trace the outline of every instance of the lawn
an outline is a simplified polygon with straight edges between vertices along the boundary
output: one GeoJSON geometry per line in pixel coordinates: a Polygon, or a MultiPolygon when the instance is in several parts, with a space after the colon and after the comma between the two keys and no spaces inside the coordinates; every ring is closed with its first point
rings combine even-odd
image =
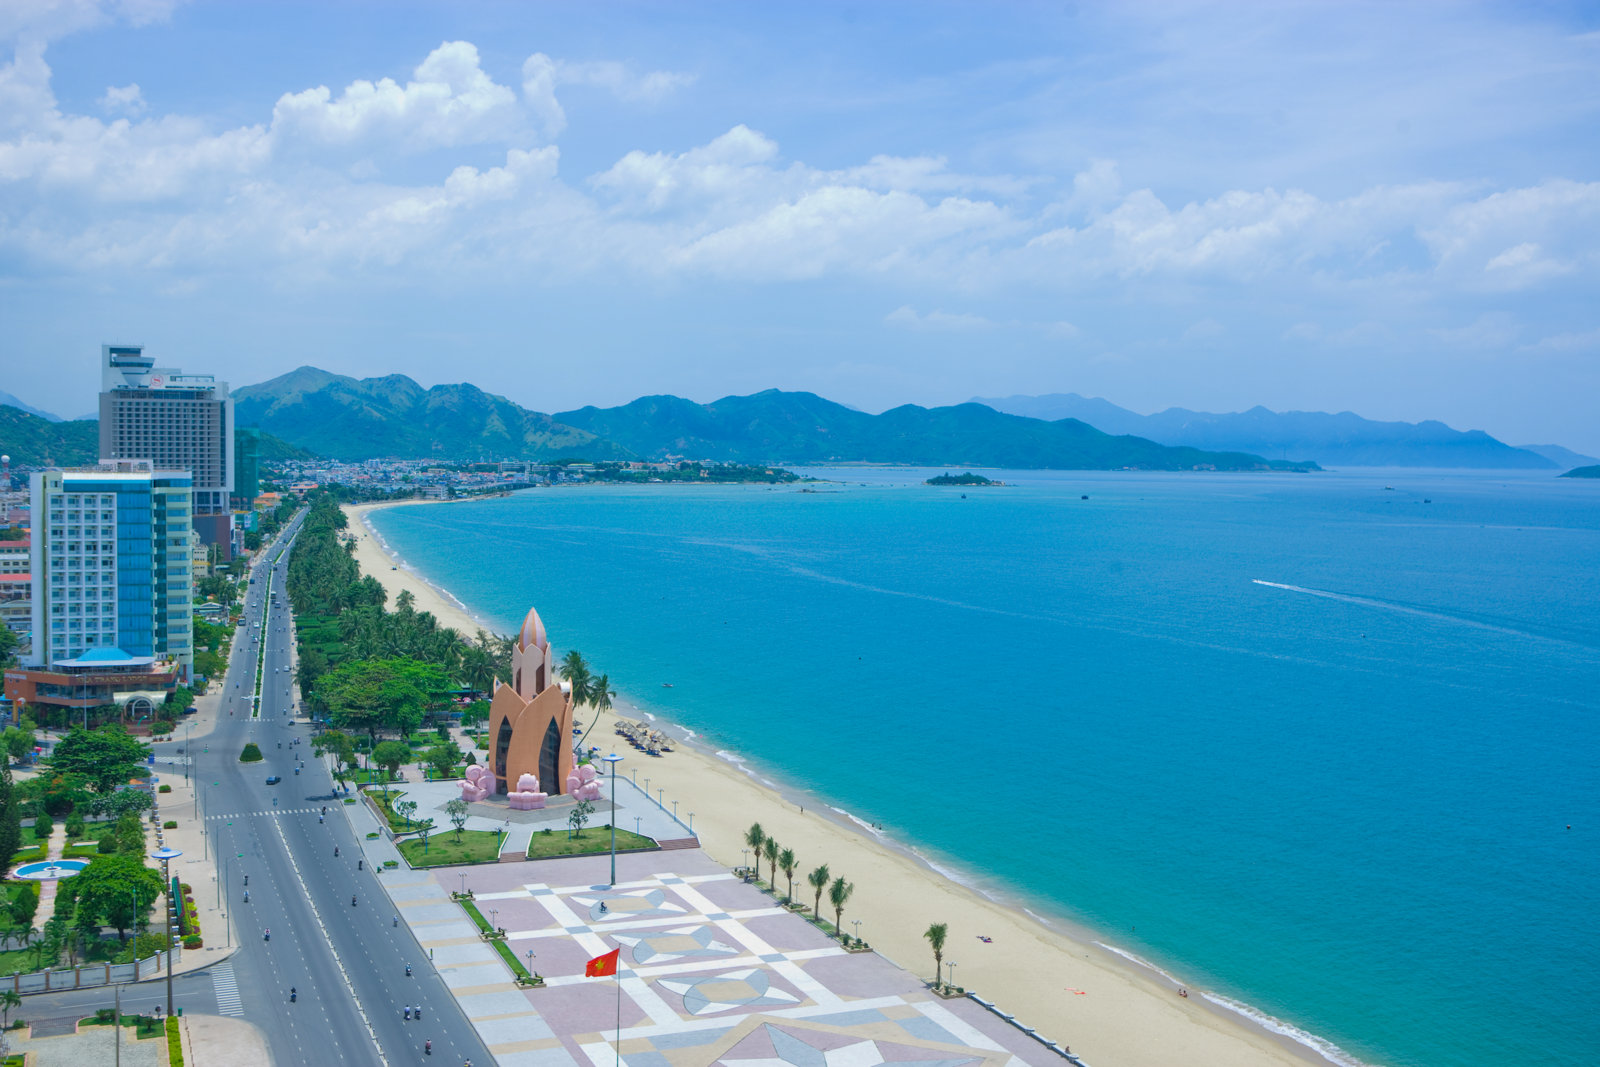
{"type": "Polygon", "coordinates": [[[459,845],[453,830],[430,833],[425,852],[423,840],[412,838],[397,842],[398,850],[413,867],[426,867],[493,862],[497,861],[499,834],[492,831],[463,831],[459,845]]]}
{"type": "Polygon", "coordinates": [[[386,794],[381,790],[368,789],[365,793],[385,816],[392,831],[396,833],[405,833],[418,831],[433,824],[431,819],[414,818],[408,822],[405,818],[393,810],[393,804],[405,796],[404,791],[391,790],[386,794]]]}
{"type": "MultiPolygon", "coordinates": [[[[574,838],[565,830],[534,834],[528,848],[527,859],[534,859],[561,856],[608,853],[611,847],[611,832],[609,828],[588,827],[581,836],[574,838]]],[[[616,832],[616,847],[619,852],[634,849],[645,849],[655,846],[655,840],[618,828],[616,832]]]]}

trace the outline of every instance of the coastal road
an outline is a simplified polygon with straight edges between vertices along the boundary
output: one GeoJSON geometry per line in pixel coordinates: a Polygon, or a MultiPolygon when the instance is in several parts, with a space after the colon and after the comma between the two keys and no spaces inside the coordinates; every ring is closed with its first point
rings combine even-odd
{"type": "MultiPolygon", "coordinates": [[[[208,844],[220,858],[218,894],[227,894],[240,950],[231,959],[245,1018],[262,1028],[276,1064],[462,1063],[491,1064],[493,1059],[404,924],[398,924],[373,871],[355,869],[360,850],[324,765],[311,756],[309,728],[291,718],[292,626],[284,584],[288,555],[277,547],[261,554],[245,614],[262,628],[243,627],[236,641],[217,729],[196,745],[194,772],[205,789],[202,799],[208,844]],[[261,716],[250,717],[255,658],[253,635],[264,632],[261,716]],[[265,761],[241,765],[237,757],[247,741],[257,742],[265,761]],[[423,1021],[403,1019],[404,1007],[422,1005],[423,1021]],[[427,1040],[434,1042],[432,1058],[422,1051],[427,1040]],[[296,1003],[289,1003],[289,988],[299,991],[296,1003]],[[273,774],[283,778],[276,786],[265,782],[273,774]]],[[[288,545],[299,528],[299,516],[279,539],[278,546],[288,545]]]]}

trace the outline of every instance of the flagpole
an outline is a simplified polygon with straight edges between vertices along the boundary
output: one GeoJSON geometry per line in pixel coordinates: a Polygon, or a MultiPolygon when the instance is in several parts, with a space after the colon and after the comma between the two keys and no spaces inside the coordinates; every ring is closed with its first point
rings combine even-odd
{"type": "Polygon", "coordinates": [[[620,954],[618,955],[619,964],[615,971],[616,987],[616,1028],[615,1061],[616,1067],[620,1067],[620,954]]]}

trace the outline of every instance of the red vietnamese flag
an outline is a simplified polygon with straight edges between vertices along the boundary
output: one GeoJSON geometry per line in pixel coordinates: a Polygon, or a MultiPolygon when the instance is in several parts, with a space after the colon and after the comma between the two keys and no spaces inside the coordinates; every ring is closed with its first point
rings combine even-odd
{"type": "Polygon", "coordinates": [[[617,971],[620,953],[620,947],[588,961],[585,970],[585,977],[599,977],[615,975],[617,971]]]}

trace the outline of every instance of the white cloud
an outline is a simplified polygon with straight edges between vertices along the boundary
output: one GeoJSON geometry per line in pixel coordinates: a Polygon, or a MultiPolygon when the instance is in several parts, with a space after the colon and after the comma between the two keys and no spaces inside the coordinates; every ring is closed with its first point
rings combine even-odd
{"type": "Polygon", "coordinates": [[[1486,350],[1503,349],[1515,341],[1519,331],[1509,315],[1499,312],[1481,314],[1471,323],[1461,327],[1432,329],[1427,332],[1447,347],[1468,350],[1486,350]]]}
{"type": "Polygon", "coordinates": [[[0,7],[0,40],[26,40],[42,43],[115,21],[122,21],[138,26],[166,20],[182,0],[6,0],[0,7]]]}
{"type": "Polygon", "coordinates": [[[124,113],[130,115],[140,115],[148,108],[137,82],[124,87],[109,87],[99,101],[102,109],[109,113],[124,113]]]}
{"type": "Polygon", "coordinates": [[[660,71],[636,74],[625,64],[613,61],[567,62],[556,65],[556,78],[560,83],[601,87],[608,90],[619,99],[632,102],[655,103],[696,81],[693,75],[678,72],[660,71]]]}
{"type": "Polygon", "coordinates": [[[543,53],[534,53],[524,63],[522,69],[522,85],[524,102],[539,120],[547,138],[553,138],[565,130],[566,120],[564,112],[555,95],[556,81],[556,63],[543,53]]]}
{"type": "Polygon", "coordinates": [[[1600,351],[1600,327],[1589,331],[1563,333],[1547,336],[1534,343],[1523,346],[1523,350],[1531,352],[1568,353],[1591,352],[1600,351]]]}
{"type": "Polygon", "coordinates": [[[919,331],[961,331],[984,330],[992,328],[997,324],[987,318],[969,314],[954,314],[936,310],[923,314],[905,304],[886,315],[884,321],[888,324],[919,331]]]}
{"type": "Polygon", "coordinates": [[[1225,327],[1219,322],[1210,318],[1205,318],[1195,322],[1186,329],[1182,336],[1184,341],[1193,343],[1208,344],[1218,339],[1227,332],[1225,327]]]}
{"type": "Polygon", "coordinates": [[[476,143],[514,136],[521,120],[513,90],[498,84],[482,70],[477,48],[467,41],[442,43],[415,68],[413,79],[403,87],[390,78],[354,81],[335,99],[326,85],[283,95],[274,107],[272,125],[273,134],[330,145],[379,140],[394,148],[409,150],[476,143]]]}

